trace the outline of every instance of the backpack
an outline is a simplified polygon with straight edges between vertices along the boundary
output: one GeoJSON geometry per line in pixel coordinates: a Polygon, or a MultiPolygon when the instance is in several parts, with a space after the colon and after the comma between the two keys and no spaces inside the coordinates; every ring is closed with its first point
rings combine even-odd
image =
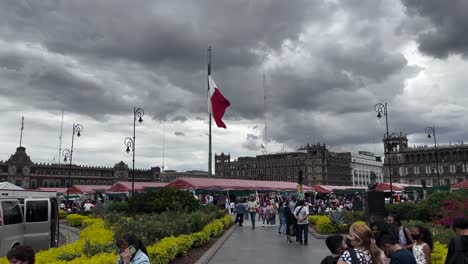
{"type": "Polygon", "coordinates": [[[463,246],[461,237],[458,237],[458,236],[453,239],[455,247],[455,250],[454,255],[451,256],[449,262],[446,263],[448,264],[468,264],[468,249],[466,253],[463,246]]]}

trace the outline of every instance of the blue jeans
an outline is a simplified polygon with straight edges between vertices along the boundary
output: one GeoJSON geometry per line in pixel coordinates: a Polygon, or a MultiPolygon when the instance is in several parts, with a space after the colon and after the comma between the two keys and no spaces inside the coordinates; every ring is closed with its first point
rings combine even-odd
{"type": "Polygon", "coordinates": [[[252,228],[256,227],[255,226],[255,222],[256,212],[249,212],[252,224],[252,228]]]}
{"type": "Polygon", "coordinates": [[[305,244],[308,243],[308,224],[298,224],[298,230],[297,237],[299,242],[304,242],[305,244]]]}
{"type": "Polygon", "coordinates": [[[281,233],[285,233],[286,229],[285,231],[286,225],[286,218],[284,217],[280,217],[279,220],[279,227],[278,232],[281,233]]]}

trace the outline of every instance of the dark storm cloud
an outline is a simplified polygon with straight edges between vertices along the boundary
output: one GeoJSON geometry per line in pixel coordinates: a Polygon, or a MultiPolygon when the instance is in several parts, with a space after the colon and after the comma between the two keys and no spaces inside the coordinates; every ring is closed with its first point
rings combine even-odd
{"type": "Polygon", "coordinates": [[[177,136],[185,136],[185,133],[181,132],[176,132],[178,131],[174,132],[174,135],[177,136]]]}
{"type": "Polygon", "coordinates": [[[297,1],[293,4],[282,1],[180,1],[106,1],[39,1],[11,2],[2,6],[2,20],[7,23],[7,28],[15,26],[22,30],[18,34],[29,38],[34,37],[50,49],[65,54],[75,53],[93,55],[106,59],[122,58],[145,63],[178,63],[177,67],[186,64],[197,64],[204,59],[207,46],[222,47],[222,51],[215,48],[214,53],[217,57],[218,67],[251,65],[257,59],[252,50],[263,46],[277,50],[285,39],[295,39],[301,31],[304,17],[305,1],[297,1]]]}
{"type": "Polygon", "coordinates": [[[409,16],[420,16],[429,19],[433,27],[426,28],[418,33],[418,41],[420,51],[438,58],[445,58],[451,54],[460,54],[464,56],[468,56],[468,35],[465,33],[468,26],[468,18],[466,14],[468,13],[468,2],[464,0],[443,1],[433,0],[402,0],[402,3],[406,6],[409,16]]]}

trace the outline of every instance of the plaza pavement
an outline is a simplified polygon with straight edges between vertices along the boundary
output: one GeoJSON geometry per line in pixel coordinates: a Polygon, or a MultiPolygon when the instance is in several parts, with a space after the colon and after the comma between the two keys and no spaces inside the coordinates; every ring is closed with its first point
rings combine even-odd
{"type": "MultiPolygon", "coordinates": [[[[302,263],[319,264],[324,257],[330,254],[325,244],[325,239],[316,239],[313,235],[309,233],[309,244],[305,246],[295,242],[291,244],[285,243],[286,239],[284,235],[278,234],[278,220],[276,225],[263,227],[257,220],[255,229],[252,229],[250,219],[245,221],[242,227],[237,226],[232,234],[219,249],[209,262],[211,264],[233,264],[266,263],[270,264],[275,263],[281,264],[292,263],[302,263]]],[[[291,240],[295,241],[294,236],[291,240]]]]}

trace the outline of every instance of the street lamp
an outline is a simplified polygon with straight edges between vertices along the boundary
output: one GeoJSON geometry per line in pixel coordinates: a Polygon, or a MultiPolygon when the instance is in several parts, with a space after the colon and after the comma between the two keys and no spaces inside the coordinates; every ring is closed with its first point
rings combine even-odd
{"type": "Polygon", "coordinates": [[[131,150],[133,154],[132,164],[133,162],[132,169],[132,189],[131,194],[133,198],[134,190],[134,186],[135,158],[135,131],[137,118],[138,116],[138,122],[141,123],[143,122],[142,116],[144,116],[144,111],[142,108],[138,108],[134,107],[134,115],[133,138],[128,137],[124,139],[124,143],[126,147],[126,151],[128,154],[131,150]]]}
{"type": "Polygon", "coordinates": [[[438,186],[440,186],[440,181],[439,162],[439,157],[437,145],[436,136],[436,131],[435,126],[431,127],[426,127],[425,132],[427,133],[427,137],[430,139],[432,136],[434,139],[434,143],[436,159],[436,168],[437,176],[438,186]]]}
{"type": "Polygon", "coordinates": [[[67,185],[67,196],[66,201],[68,207],[69,196],[69,192],[71,184],[71,177],[72,163],[73,153],[74,143],[74,139],[75,133],[79,138],[81,135],[82,130],[83,132],[83,126],[80,124],[73,124],[72,138],[71,145],[71,150],[65,149],[63,150],[62,154],[64,157],[64,162],[70,161],[69,164],[68,187],[67,185]]]}
{"type": "MultiPolygon", "coordinates": [[[[382,118],[382,113],[385,117],[386,121],[386,138],[388,139],[389,137],[388,120],[387,103],[385,102],[384,104],[380,103],[378,103],[374,106],[374,110],[378,113],[377,116],[378,119],[382,118]]],[[[393,204],[393,190],[392,175],[391,164],[390,151],[386,151],[385,154],[388,159],[389,178],[390,182],[390,204],[393,204]]],[[[385,145],[384,147],[385,150],[388,149],[385,145]]]]}

